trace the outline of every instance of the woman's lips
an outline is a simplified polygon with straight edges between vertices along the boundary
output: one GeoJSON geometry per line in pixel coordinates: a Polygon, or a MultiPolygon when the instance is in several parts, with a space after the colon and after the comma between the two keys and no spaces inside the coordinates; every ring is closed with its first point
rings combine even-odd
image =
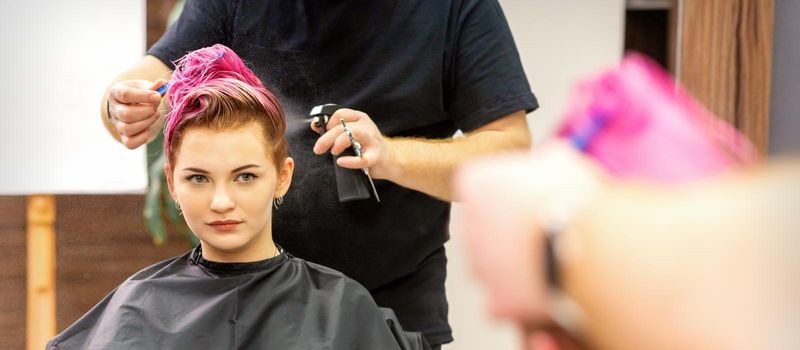
{"type": "Polygon", "coordinates": [[[215,221],[208,224],[209,225],[216,230],[222,232],[230,232],[235,230],[241,222],[240,221],[230,220],[226,220],[224,221],[215,221]]]}

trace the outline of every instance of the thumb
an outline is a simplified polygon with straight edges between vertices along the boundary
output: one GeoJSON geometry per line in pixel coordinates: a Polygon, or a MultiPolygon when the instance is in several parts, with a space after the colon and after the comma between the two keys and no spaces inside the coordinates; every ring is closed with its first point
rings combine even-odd
{"type": "Polygon", "coordinates": [[[156,90],[164,85],[167,82],[163,79],[159,78],[154,82],[152,84],[149,88],[151,90],[156,90]]]}
{"type": "Polygon", "coordinates": [[[161,98],[161,97],[165,95],[167,91],[165,87],[164,87],[167,82],[163,79],[157,79],[150,87],[149,89],[154,91],[158,93],[157,94],[153,101],[154,102],[159,102],[161,98]],[[163,86],[164,88],[165,89],[159,91],[163,86]]]}

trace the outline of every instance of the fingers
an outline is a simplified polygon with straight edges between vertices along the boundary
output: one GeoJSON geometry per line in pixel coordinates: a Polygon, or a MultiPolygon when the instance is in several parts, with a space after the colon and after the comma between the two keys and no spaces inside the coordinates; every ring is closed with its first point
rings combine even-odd
{"type": "Polygon", "coordinates": [[[129,123],[125,122],[121,120],[115,120],[114,125],[121,136],[133,136],[147,130],[158,120],[160,116],[160,112],[154,112],[146,118],[142,120],[129,123]]]}
{"type": "MultiPolygon", "coordinates": [[[[341,157],[337,159],[337,165],[347,168],[356,169],[369,168],[377,163],[380,157],[380,135],[376,127],[367,114],[355,110],[342,108],[332,115],[327,127],[327,132],[320,137],[315,144],[313,150],[317,154],[322,154],[329,151],[334,155],[339,155],[348,148],[353,146],[353,142],[344,130],[340,120],[344,120],[354,139],[362,145],[362,157],[352,156],[341,157]]],[[[312,122],[311,126],[312,130],[320,132],[312,122]]]]}
{"type": "MultiPolygon", "coordinates": [[[[313,149],[316,154],[323,154],[329,150],[333,155],[337,155],[344,151],[348,147],[353,146],[349,136],[345,133],[344,128],[341,124],[331,128],[317,140],[313,149]]],[[[361,132],[363,126],[361,124],[353,123],[347,123],[348,128],[353,135],[354,138],[364,146],[365,142],[367,142],[367,136],[361,132]]]]}
{"type": "Polygon", "coordinates": [[[121,143],[127,148],[132,150],[144,144],[150,139],[151,133],[147,130],[131,136],[120,135],[121,143]]]}
{"type": "Polygon", "coordinates": [[[575,350],[588,349],[582,340],[567,332],[559,327],[554,325],[542,327],[528,328],[523,330],[524,337],[526,338],[525,343],[528,349],[537,350],[543,350],[547,349],[554,350],[575,350]]]}
{"type": "Polygon", "coordinates": [[[141,103],[156,104],[160,102],[161,96],[155,91],[139,87],[142,85],[136,86],[131,86],[132,82],[127,83],[123,82],[114,85],[111,89],[109,94],[111,98],[117,102],[127,104],[141,103]]]}
{"type": "Polygon", "coordinates": [[[509,319],[535,319],[547,314],[548,289],[545,283],[543,260],[539,258],[544,245],[535,214],[538,208],[530,203],[537,197],[522,180],[530,181],[531,173],[526,169],[525,154],[514,157],[486,160],[469,165],[461,169],[456,179],[457,198],[463,202],[463,214],[461,218],[461,232],[469,257],[471,268],[478,278],[486,286],[490,310],[494,316],[509,319]],[[495,271],[504,271],[500,275],[495,271]]]}
{"type": "Polygon", "coordinates": [[[342,157],[338,158],[337,163],[340,167],[351,169],[359,169],[370,168],[371,164],[368,159],[363,157],[348,156],[346,157],[342,157]]]}
{"type": "Polygon", "coordinates": [[[344,130],[341,124],[336,126],[328,129],[326,133],[321,136],[317,141],[313,149],[314,153],[319,155],[324,153],[328,151],[333,145],[335,141],[339,136],[344,134],[344,130]]]}
{"type": "MultiPolygon", "coordinates": [[[[331,116],[327,125],[325,126],[326,130],[330,130],[341,124],[340,119],[344,119],[346,123],[354,122],[361,119],[362,115],[367,116],[364,113],[350,109],[344,108],[338,110],[331,116]]],[[[320,133],[319,129],[313,121],[310,124],[311,129],[316,132],[320,133]]]]}
{"type": "Polygon", "coordinates": [[[531,350],[559,350],[558,344],[554,337],[546,333],[547,332],[538,331],[531,334],[526,335],[525,345],[528,345],[524,348],[531,350]]]}
{"type": "Polygon", "coordinates": [[[110,109],[113,119],[125,123],[134,123],[146,120],[157,112],[158,105],[154,104],[140,104],[132,105],[116,103],[111,102],[111,106],[110,109]]]}
{"type": "Polygon", "coordinates": [[[160,79],[154,83],[144,80],[130,80],[117,83],[109,90],[109,116],[114,127],[119,134],[121,143],[131,150],[148,142],[152,135],[158,131],[154,126],[160,118],[160,113],[156,110],[161,101],[161,95],[151,89],[165,83],[160,79]]]}
{"type": "Polygon", "coordinates": [[[363,112],[345,108],[343,108],[336,111],[331,117],[327,125],[326,126],[328,130],[341,125],[340,119],[344,119],[344,120],[348,125],[353,122],[356,122],[364,118],[368,118],[367,114],[363,112]]]}
{"type": "Polygon", "coordinates": [[[149,90],[153,90],[154,91],[163,86],[166,82],[164,79],[158,78],[149,88],[149,90]]]}
{"type": "MultiPolygon", "coordinates": [[[[337,139],[343,132],[343,128],[340,121],[343,119],[350,129],[353,130],[357,122],[364,120],[369,121],[369,116],[363,112],[345,108],[343,108],[336,111],[331,117],[326,126],[326,132],[318,140],[315,145],[313,150],[316,154],[320,154],[324,153],[333,147],[337,139]]],[[[311,121],[310,126],[312,130],[318,133],[320,132],[319,128],[311,121]]],[[[336,154],[340,153],[343,149],[333,153],[336,154]]]]}
{"type": "MultiPolygon", "coordinates": [[[[340,125],[329,131],[318,140],[314,148],[314,153],[319,154],[324,153],[330,149],[331,154],[335,155],[339,155],[352,145],[350,138],[344,131],[343,127],[340,125]]],[[[368,168],[375,164],[377,160],[377,152],[370,147],[366,147],[362,149],[362,157],[352,156],[338,157],[337,164],[342,167],[354,169],[368,168]]],[[[362,134],[361,129],[354,124],[347,124],[357,142],[368,142],[366,136],[362,134]]]]}
{"type": "Polygon", "coordinates": [[[311,125],[311,129],[318,134],[320,133],[320,130],[316,125],[314,120],[313,119],[310,125],[311,125]]]}
{"type": "MultiPolygon", "coordinates": [[[[352,146],[353,144],[349,136],[345,132],[341,132],[336,138],[331,149],[331,153],[334,155],[338,155],[347,149],[347,148],[352,146]]],[[[358,136],[355,135],[355,130],[354,132],[351,127],[351,132],[354,136],[354,138],[358,139],[358,136]]]]}

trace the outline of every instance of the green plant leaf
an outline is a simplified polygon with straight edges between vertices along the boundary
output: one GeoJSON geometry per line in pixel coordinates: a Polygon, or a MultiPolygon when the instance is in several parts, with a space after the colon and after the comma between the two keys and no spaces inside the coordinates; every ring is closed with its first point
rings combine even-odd
{"type": "Polygon", "coordinates": [[[145,196],[143,215],[148,232],[156,245],[161,245],[167,240],[167,228],[162,216],[162,209],[163,204],[161,199],[162,195],[162,182],[161,177],[165,177],[163,170],[164,160],[162,156],[149,165],[148,172],[148,189],[145,196]],[[156,171],[160,168],[162,171],[156,171]],[[159,168],[158,163],[161,163],[159,168]]]}
{"type": "Polygon", "coordinates": [[[147,229],[155,244],[160,245],[167,241],[168,233],[172,232],[187,237],[189,243],[193,247],[199,244],[199,240],[190,230],[171,196],[164,171],[165,157],[163,153],[163,134],[160,134],[156,139],[147,144],[148,176],[148,190],[145,196],[145,202],[143,214],[147,229]]]}

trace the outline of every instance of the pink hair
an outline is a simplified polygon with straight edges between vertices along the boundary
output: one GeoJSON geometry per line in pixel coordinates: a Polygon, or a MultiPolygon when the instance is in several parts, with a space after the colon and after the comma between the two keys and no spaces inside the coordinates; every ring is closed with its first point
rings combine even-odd
{"type": "Polygon", "coordinates": [[[583,82],[573,95],[568,112],[558,131],[559,136],[569,139],[578,147],[601,164],[612,174],[622,177],[631,177],[666,182],[676,182],[696,179],[717,174],[732,168],[753,163],[758,160],[757,151],[748,140],[735,129],[713,115],[681,88],[677,86],[667,73],[646,57],[636,54],[626,56],[620,67],[606,71],[597,77],[583,82]]]}
{"type": "Polygon", "coordinates": [[[262,127],[267,147],[271,148],[273,158],[279,170],[282,162],[287,156],[287,143],[284,135],[286,127],[283,109],[273,94],[265,88],[263,84],[244,63],[236,53],[224,45],[217,44],[212,46],[192,51],[177,61],[169,89],[169,105],[171,109],[166,118],[164,151],[168,156],[169,165],[174,165],[176,154],[180,146],[182,131],[190,127],[201,127],[219,130],[238,127],[255,121],[262,127]]]}

